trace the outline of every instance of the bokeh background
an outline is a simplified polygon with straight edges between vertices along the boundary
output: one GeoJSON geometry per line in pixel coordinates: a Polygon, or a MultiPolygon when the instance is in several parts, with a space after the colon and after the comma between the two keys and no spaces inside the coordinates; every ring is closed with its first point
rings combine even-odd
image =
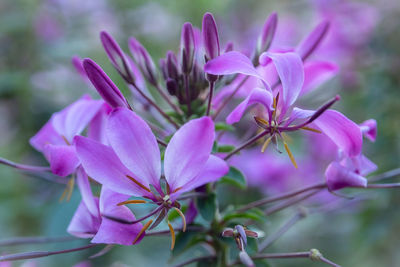
{"type": "MultiPolygon", "coordinates": [[[[364,152],[379,166],[377,174],[400,166],[400,48],[400,2],[396,0],[363,1],[360,7],[354,1],[318,0],[245,1],[235,0],[164,1],[80,0],[1,0],[0,5],[0,156],[14,161],[35,164],[46,164],[45,160],[27,142],[50,117],[53,112],[60,110],[84,93],[95,94],[71,65],[71,56],[90,57],[100,64],[122,90],[127,90],[121,79],[108,61],[99,41],[99,31],[108,30],[126,50],[129,36],[135,36],[149,51],[156,62],[170,49],[177,51],[181,26],[186,20],[200,28],[203,14],[208,11],[215,15],[223,43],[229,40],[235,41],[237,49],[245,49],[255,43],[255,39],[268,15],[277,10],[279,17],[278,35],[290,45],[294,45],[320,21],[327,16],[339,23],[333,24],[333,30],[340,33],[336,36],[346,51],[326,50],[341,68],[340,73],[319,90],[318,98],[323,99],[339,93],[343,98],[336,107],[357,123],[373,117],[378,121],[378,137],[375,144],[365,142],[364,152]],[[355,3],[355,8],[343,8],[344,3],[355,3]]],[[[355,209],[310,216],[299,223],[271,247],[268,251],[303,251],[314,247],[320,249],[327,257],[344,266],[399,266],[400,226],[400,194],[397,189],[368,191],[367,200],[355,209]]],[[[18,236],[65,236],[66,228],[80,200],[79,193],[75,192],[70,202],[58,202],[63,186],[25,175],[8,167],[0,166],[0,239],[18,236]]],[[[93,266],[164,266],[169,258],[169,237],[154,237],[145,239],[138,247],[119,247],[105,256],[86,263],[93,266]]],[[[85,260],[97,250],[40,259],[28,262],[40,266],[72,266],[85,260]]],[[[83,245],[85,241],[72,241],[68,243],[0,247],[0,254],[24,251],[60,249],[83,245]]],[[[270,260],[270,266],[323,266],[306,260],[270,260]]],[[[278,228],[284,218],[291,215],[287,211],[268,223],[267,233],[278,228]]],[[[194,249],[192,256],[200,252],[194,249]]],[[[17,262],[14,267],[25,263],[17,262]]]]}

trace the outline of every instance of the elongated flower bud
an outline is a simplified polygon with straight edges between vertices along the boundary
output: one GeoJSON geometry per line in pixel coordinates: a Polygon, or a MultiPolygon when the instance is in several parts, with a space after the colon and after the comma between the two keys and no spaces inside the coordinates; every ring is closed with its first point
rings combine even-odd
{"type": "Polygon", "coordinates": [[[217,27],[216,23],[212,15],[213,14],[206,12],[203,18],[202,25],[202,32],[204,47],[205,48],[206,60],[207,61],[216,57],[220,55],[220,47],[217,27]]]}
{"type": "Polygon", "coordinates": [[[151,57],[148,52],[135,38],[131,37],[129,40],[129,48],[132,55],[136,63],[144,76],[149,83],[156,86],[158,82],[157,79],[157,74],[155,65],[151,57]]]}
{"type": "Polygon", "coordinates": [[[257,52],[259,55],[264,52],[268,50],[272,42],[273,41],[277,26],[278,19],[276,11],[269,16],[264,25],[261,34],[258,39],[257,46],[257,52]]]}
{"type": "Polygon", "coordinates": [[[130,108],[129,104],[118,88],[100,67],[92,60],[88,58],[83,60],[83,66],[89,79],[103,99],[111,106],[115,108],[116,107],[123,107],[130,108]]]}
{"type": "Polygon", "coordinates": [[[194,58],[195,50],[195,44],[193,28],[191,23],[187,22],[183,25],[182,29],[181,38],[181,63],[182,71],[187,74],[192,70],[194,58]]]}
{"type": "Polygon", "coordinates": [[[173,79],[178,81],[180,73],[178,66],[177,59],[175,55],[172,51],[168,51],[167,54],[167,60],[166,65],[167,63],[167,69],[168,77],[173,79]]]}
{"type": "Polygon", "coordinates": [[[111,62],[115,68],[126,81],[133,83],[135,82],[135,77],[132,73],[132,71],[124,53],[118,44],[111,35],[104,31],[103,30],[100,34],[100,38],[104,48],[111,62]]]}
{"type": "Polygon", "coordinates": [[[329,27],[329,22],[327,21],[323,21],[315,27],[313,31],[305,38],[303,40],[298,46],[296,50],[303,60],[307,59],[320,44],[323,39],[328,31],[329,27]]]}

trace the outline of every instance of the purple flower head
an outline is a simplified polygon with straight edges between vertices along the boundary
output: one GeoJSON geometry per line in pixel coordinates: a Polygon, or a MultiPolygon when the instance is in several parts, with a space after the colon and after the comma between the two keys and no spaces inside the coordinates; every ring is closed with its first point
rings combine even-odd
{"type": "Polygon", "coordinates": [[[148,52],[135,38],[131,37],[130,39],[129,37],[129,48],[132,55],[136,63],[144,76],[149,83],[156,86],[158,82],[157,79],[157,74],[155,65],[151,57],[148,52]]]}
{"type": "Polygon", "coordinates": [[[183,25],[182,29],[181,38],[181,64],[182,72],[183,72],[187,74],[191,71],[194,63],[195,53],[195,38],[193,28],[191,23],[187,22],[183,25]]]}
{"type": "Polygon", "coordinates": [[[82,132],[97,114],[105,102],[98,100],[92,100],[89,96],[85,95],[80,99],[59,112],[54,113],[50,120],[46,123],[38,133],[30,139],[30,143],[34,148],[43,153],[47,160],[49,161],[52,172],[60,176],[66,176],[74,172],[79,163],[73,144],[74,137],[82,133],[82,132]]]}
{"type": "Polygon", "coordinates": [[[102,217],[102,214],[106,214],[126,220],[135,220],[135,217],[129,208],[124,206],[118,206],[117,204],[128,199],[130,196],[116,193],[103,186],[100,195],[100,199],[93,196],[88,178],[84,170],[80,167],[77,172],[77,182],[82,196],[82,200],[69,225],[67,231],[72,235],[83,238],[92,238],[92,243],[131,245],[135,241],[136,245],[142,238],[135,240],[136,237],[142,228],[140,223],[129,225],[116,222],[107,218],[102,217]]]}
{"type": "MultiPolygon", "coordinates": [[[[156,139],[148,125],[132,111],[122,108],[118,108],[111,112],[107,124],[107,135],[110,146],[106,146],[98,142],[82,137],[76,137],[76,150],[84,168],[88,175],[98,182],[118,193],[146,198],[158,206],[151,215],[158,213],[164,217],[170,209],[179,209],[178,197],[182,194],[202,185],[216,180],[228,172],[228,166],[223,160],[215,156],[210,155],[214,139],[214,124],[209,117],[191,120],[180,128],[171,139],[165,151],[164,160],[164,178],[160,180],[161,176],[161,162],[160,153],[156,139]]],[[[150,227],[151,221],[144,228],[150,227]]],[[[126,204],[131,203],[127,200],[126,204]]]]}
{"type": "Polygon", "coordinates": [[[88,77],[102,98],[112,107],[123,107],[130,108],[129,104],[125,98],[117,87],[102,69],[91,59],[88,58],[83,60],[83,66],[86,72],[88,77]]]}

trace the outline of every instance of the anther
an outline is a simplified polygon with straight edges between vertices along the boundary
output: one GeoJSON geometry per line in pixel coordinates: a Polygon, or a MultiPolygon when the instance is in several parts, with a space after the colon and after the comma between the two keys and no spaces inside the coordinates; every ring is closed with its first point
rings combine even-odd
{"type": "Polygon", "coordinates": [[[147,201],[143,200],[126,200],[128,201],[124,201],[117,204],[119,206],[120,206],[128,204],[140,204],[147,203],[147,201]]]}
{"type": "Polygon", "coordinates": [[[149,220],[143,227],[135,238],[133,242],[131,243],[134,244],[137,242],[137,241],[149,227],[153,221],[154,220],[149,220]]]}
{"type": "Polygon", "coordinates": [[[182,231],[185,232],[186,230],[186,225],[187,227],[185,215],[183,214],[181,210],[175,207],[174,208],[178,213],[182,219],[182,222],[183,226],[182,231]]]}
{"type": "Polygon", "coordinates": [[[126,177],[132,181],[137,185],[143,189],[149,192],[150,194],[151,192],[151,190],[147,187],[145,186],[134,178],[129,175],[126,175],[126,177]]]}
{"type": "Polygon", "coordinates": [[[317,133],[323,133],[319,130],[314,128],[304,126],[304,127],[299,128],[301,129],[317,133]]]}
{"type": "Polygon", "coordinates": [[[297,164],[292,153],[289,148],[286,142],[284,141],[283,141],[285,149],[292,163],[296,169],[298,168],[297,164]]]}
{"type": "Polygon", "coordinates": [[[261,149],[261,152],[264,153],[272,139],[272,136],[270,136],[264,143],[261,149]]]}
{"type": "Polygon", "coordinates": [[[175,232],[170,222],[168,222],[168,226],[171,234],[171,250],[173,250],[175,245],[175,232]]]}

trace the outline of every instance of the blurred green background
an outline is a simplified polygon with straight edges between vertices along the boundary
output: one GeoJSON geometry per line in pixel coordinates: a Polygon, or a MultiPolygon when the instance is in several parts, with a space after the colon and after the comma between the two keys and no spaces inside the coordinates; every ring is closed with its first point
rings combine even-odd
{"type": "MultiPolygon", "coordinates": [[[[90,57],[100,64],[121,89],[125,87],[121,79],[108,61],[99,41],[99,31],[108,30],[126,51],[128,36],[135,36],[150,51],[156,63],[169,50],[177,51],[181,26],[185,20],[200,28],[203,14],[208,11],[214,13],[224,45],[229,40],[238,41],[243,46],[253,42],[270,12],[277,11],[281,22],[295,21],[296,29],[284,37],[296,43],[320,21],[315,1],[258,1],[226,0],[174,1],[68,0],[1,0],[0,8],[0,156],[18,162],[33,164],[46,164],[45,160],[27,142],[53,114],[85,93],[95,95],[75,71],[71,63],[71,56],[90,57]]],[[[337,107],[357,123],[370,118],[378,120],[378,138],[375,144],[365,142],[364,152],[380,167],[378,173],[398,167],[400,156],[400,51],[400,3],[396,0],[377,0],[368,2],[378,15],[376,24],[365,42],[358,46],[354,56],[338,62],[342,70],[336,78],[323,86],[321,99],[326,98],[323,92],[330,96],[340,92],[342,100],[337,107]],[[350,82],[347,78],[349,67],[354,75],[350,82]]],[[[301,222],[273,246],[269,251],[302,251],[316,247],[327,257],[344,266],[400,266],[400,256],[397,252],[400,242],[400,194],[396,189],[367,192],[369,198],[359,209],[346,212],[313,215],[301,222]]],[[[27,176],[8,167],[0,166],[0,239],[18,236],[62,236],[80,200],[79,193],[75,192],[70,202],[58,202],[63,186],[27,176]]],[[[119,247],[107,255],[87,263],[97,266],[165,266],[169,255],[169,237],[152,237],[144,240],[138,247],[119,247]]],[[[93,249],[89,251],[34,260],[37,266],[73,266],[97,251],[93,249]]],[[[15,247],[0,247],[0,255],[20,251],[60,249],[83,245],[85,241],[73,241],[68,243],[28,245],[15,247]]],[[[271,266],[324,266],[307,260],[270,260],[271,266]]],[[[278,228],[281,221],[290,213],[282,213],[276,220],[269,223],[267,232],[278,228]]],[[[334,5],[337,1],[325,1],[323,5],[334,5]]],[[[196,249],[190,253],[197,255],[202,250],[196,249]]]]}

